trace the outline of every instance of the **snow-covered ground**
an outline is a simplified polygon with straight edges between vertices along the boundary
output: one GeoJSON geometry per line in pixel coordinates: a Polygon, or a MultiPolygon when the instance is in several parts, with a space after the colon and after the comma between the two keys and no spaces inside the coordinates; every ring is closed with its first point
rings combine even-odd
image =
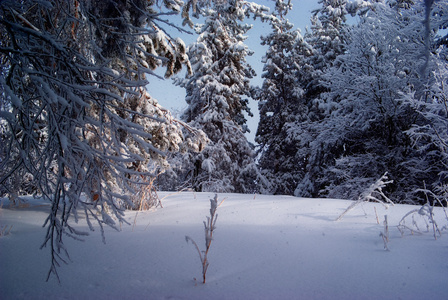
{"type": "MultiPolygon", "coordinates": [[[[420,235],[410,235],[409,231],[402,237],[396,226],[405,213],[417,207],[397,205],[386,210],[380,204],[368,203],[357,207],[336,222],[336,218],[350,205],[350,201],[326,199],[306,199],[282,196],[218,194],[218,201],[225,199],[218,209],[217,227],[208,257],[210,262],[206,284],[201,283],[201,266],[196,248],[185,240],[186,234],[194,239],[200,248],[205,247],[203,222],[209,213],[211,193],[183,193],[167,196],[162,202],[164,207],[156,210],[138,213],[129,211],[125,215],[132,226],[123,226],[121,233],[108,228],[104,245],[98,229],[81,242],[65,238],[72,262],[59,268],[60,285],[54,277],[45,282],[50,263],[49,249],[38,250],[46,233],[42,225],[50,206],[38,200],[30,200],[27,208],[10,209],[5,202],[0,212],[0,225],[13,226],[10,234],[0,238],[0,299],[312,299],[448,299],[448,263],[446,259],[448,251],[448,235],[435,240],[431,231],[420,235]],[[383,220],[387,213],[390,229],[389,251],[385,251],[380,233],[384,231],[383,220]],[[378,225],[374,207],[380,220],[378,225]]],[[[441,227],[447,223],[443,210],[437,207],[435,215],[441,227]]],[[[87,230],[87,226],[80,221],[79,226],[87,230]]],[[[161,198],[169,193],[160,193],[161,198]]]]}

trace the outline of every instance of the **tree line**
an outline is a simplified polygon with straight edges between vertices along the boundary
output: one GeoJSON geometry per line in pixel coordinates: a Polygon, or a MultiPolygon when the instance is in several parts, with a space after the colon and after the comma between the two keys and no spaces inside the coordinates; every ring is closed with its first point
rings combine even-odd
{"type": "Polygon", "coordinates": [[[368,1],[322,0],[311,16],[311,27],[302,34],[287,18],[293,8],[290,0],[276,0],[273,11],[257,3],[239,0],[213,1],[156,1],[108,1],[96,6],[90,1],[2,1],[1,88],[1,192],[15,199],[21,193],[41,193],[53,199],[68,197],[76,201],[85,193],[89,200],[103,200],[110,205],[132,207],[138,204],[145,186],[155,178],[158,189],[175,190],[190,188],[199,191],[283,194],[311,197],[356,198],[364,189],[387,172],[394,182],[387,189],[394,201],[418,203],[426,200],[428,193],[433,196],[444,194],[446,177],[446,31],[448,20],[444,13],[447,1],[368,1]],[[167,78],[179,72],[185,66],[188,76],[175,79],[175,84],[185,88],[188,107],[177,120],[151,97],[147,79],[156,67],[165,67],[167,78]],[[270,31],[261,36],[261,44],[268,47],[263,59],[263,86],[253,87],[249,81],[257,74],[245,59],[253,53],[244,42],[252,27],[248,22],[251,17],[270,24],[270,31]],[[166,33],[166,27],[173,27],[184,33],[189,29],[170,22],[171,14],[181,14],[184,24],[194,28],[198,37],[196,42],[187,46],[181,40],[166,33]],[[258,101],[260,116],[254,146],[246,140],[246,116],[252,116],[248,104],[250,98],[258,101]],[[193,17],[202,17],[204,24],[195,26],[193,17]],[[354,16],[357,21],[348,23],[346,18],[354,16]]]}
{"type": "Polygon", "coordinates": [[[292,9],[291,1],[275,1],[274,13],[257,10],[260,6],[243,1],[224,1],[204,11],[205,23],[198,31],[199,37],[196,43],[189,46],[188,54],[195,74],[187,79],[178,79],[177,83],[186,89],[188,107],[181,118],[193,127],[203,130],[210,139],[202,152],[175,154],[170,160],[174,167],[158,179],[161,189],[176,189],[187,187],[200,191],[285,194],[298,196],[354,199],[387,171],[393,182],[386,191],[395,202],[419,203],[446,194],[446,108],[447,28],[448,20],[444,12],[447,8],[447,1],[366,1],[320,0],[320,7],[311,14],[311,28],[303,34],[288,21],[287,15],[292,9]],[[246,22],[251,16],[270,23],[271,31],[261,37],[261,43],[269,48],[263,58],[263,84],[259,87],[249,86],[249,81],[255,74],[245,59],[251,52],[244,43],[245,35],[251,28],[246,22]],[[256,146],[250,145],[245,138],[246,125],[243,110],[250,114],[247,101],[249,97],[259,101],[260,120],[255,137],[256,146]],[[350,25],[346,18],[355,16],[358,21],[350,25]]]}

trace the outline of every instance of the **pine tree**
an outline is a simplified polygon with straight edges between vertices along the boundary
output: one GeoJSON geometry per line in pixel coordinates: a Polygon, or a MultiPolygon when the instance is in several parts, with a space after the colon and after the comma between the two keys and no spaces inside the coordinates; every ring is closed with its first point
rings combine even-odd
{"type": "MultiPolygon", "coordinates": [[[[325,116],[325,112],[319,106],[319,99],[323,93],[328,92],[328,87],[323,84],[323,77],[327,70],[333,66],[336,57],[345,52],[345,35],[348,28],[346,24],[347,4],[345,0],[320,0],[321,8],[314,11],[311,20],[311,30],[306,32],[304,38],[305,42],[309,45],[309,50],[304,60],[300,62],[301,69],[298,73],[297,80],[304,90],[302,102],[307,108],[307,118],[299,120],[292,126],[290,132],[297,142],[297,151],[294,153],[298,160],[302,162],[302,174],[301,179],[294,192],[295,195],[308,197],[313,196],[317,196],[318,192],[312,178],[321,172],[319,164],[314,164],[310,161],[316,154],[311,146],[319,134],[319,124],[325,116]]],[[[350,13],[355,14],[367,4],[363,1],[358,1],[356,5],[350,4],[350,13]]]]}
{"type": "Polygon", "coordinates": [[[303,90],[298,82],[297,77],[304,63],[305,58],[310,55],[312,51],[301,35],[299,30],[293,30],[293,25],[284,17],[293,5],[280,0],[276,2],[275,19],[271,22],[272,30],[270,34],[261,37],[262,44],[269,47],[263,59],[264,67],[262,76],[264,80],[261,88],[254,90],[253,95],[254,99],[259,100],[260,119],[255,140],[261,147],[260,151],[259,166],[265,176],[271,184],[271,193],[278,194],[288,194],[292,195],[303,173],[303,161],[296,156],[297,149],[301,144],[296,138],[297,124],[303,123],[307,118],[308,111],[303,102],[303,90]]]}
{"type": "Polygon", "coordinates": [[[306,41],[313,47],[314,52],[308,64],[312,66],[307,75],[302,80],[306,85],[306,91],[308,99],[317,98],[321,93],[326,91],[325,87],[321,84],[321,79],[327,68],[331,67],[336,57],[344,52],[345,39],[346,19],[347,12],[346,5],[346,0],[320,0],[321,8],[314,11],[311,20],[311,32],[308,32],[305,36],[306,41]]]}
{"type": "Polygon", "coordinates": [[[267,8],[249,2],[237,0],[230,1],[214,1],[212,6],[203,9],[202,13],[205,17],[205,23],[198,30],[199,37],[196,43],[190,46],[188,53],[194,72],[193,76],[178,83],[186,89],[186,99],[188,107],[181,118],[192,127],[200,129],[207,134],[210,141],[199,154],[189,153],[182,168],[188,172],[191,177],[192,187],[199,191],[230,192],[253,192],[257,190],[257,184],[263,181],[255,164],[255,153],[244,134],[247,130],[245,113],[251,116],[247,99],[250,95],[250,88],[249,81],[256,74],[246,61],[246,57],[252,53],[244,43],[245,35],[252,26],[242,22],[250,13],[255,17],[259,16],[263,17],[267,8]]]}

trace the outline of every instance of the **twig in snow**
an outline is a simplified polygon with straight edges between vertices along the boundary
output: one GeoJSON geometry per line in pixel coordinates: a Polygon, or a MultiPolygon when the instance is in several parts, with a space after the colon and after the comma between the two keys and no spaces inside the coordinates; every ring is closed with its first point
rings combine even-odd
{"type": "Polygon", "coordinates": [[[10,226],[6,225],[4,226],[0,226],[0,237],[6,236],[9,235],[13,226],[11,224],[10,226]]]}
{"type": "MultiPolygon", "coordinates": [[[[216,193],[214,199],[210,199],[210,206],[211,204],[210,212],[210,216],[207,216],[207,221],[204,221],[205,233],[205,238],[206,250],[201,252],[197,244],[191,237],[187,236],[185,237],[187,244],[190,240],[195,247],[199,255],[202,266],[203,283],[205,284],[206,280],[206,273],[209,265],[208,258],[208,254],[213,238],[213,233],[216,228],[215,224],[218,216],[216,212],[218,206],[217,195],[216,193]]],[[[220,204],[224,201],[223,199],[220,204]]]]}
{"type": "Polygon", "coordinates": [[[384,249],[388,251],[389,251],[388,245],[389,239],[389,230],[387,216],[386,214],[384,217],[384,223],[383,221],[384,227],[384,231],[380,233],[381,238],[382,237],[384,244],[384,249]]]}
{"type": "Polygon", "coordinates": [[[381,224],[379,222],[379,218],[377,212],[376,207],[374,207],[375,214],[377,222],[377,224],[381,224]]]}
{"type": "Polygon", "coordinates": [[[441,231],[439,228],[437,223],[434,218],[434,206],[431,206],[428,202],[418,209],[413,209],[403,216],[399,223],[398,228],[403,237],[405,230],[409,230],[413,234],[415,233],[422,234],[422,233],[415,218],[417,216],[423,217],[424,222],[425,221],[428,232],[431,223],[432,224],[433,236],[437,241],[437,236],[441,236],[441,231]],[[412,216],[412,221],[411,225],[406,225],[406,221],[409,216],[412,216]]]}
{"type": "Polygon", "coordinates": [[[358,200],[352,203],[336,220],[337,221],[341,220],[343,216],[354,208],[358,205],[366,202],[373,201],[383,204],[387,209],[389,204],[394,205],[394,203],[386,196],[382,190],[386,185],[392,183],[394,180],[388,180],[387,171],[381,178],[374,183],[359,196],[358,200]]]}

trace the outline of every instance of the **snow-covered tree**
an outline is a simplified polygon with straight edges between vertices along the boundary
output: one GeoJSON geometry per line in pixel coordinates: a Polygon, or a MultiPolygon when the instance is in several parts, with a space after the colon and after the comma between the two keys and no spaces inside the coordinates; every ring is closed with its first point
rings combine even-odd
{"type": "MultiPolygon", "coordinates": [[[[345,41],[347,5],[346,0],[320,0],[321,7],[313,12],[311,19],[311,29],[305,33],[304,39],[300,38],[295,48],[296,56],[295,66],[296,70],[296,85],[303,89],[303,95],[298,100],[300,104],[294,113],[289,114],[290,121],[285,124],[285,141],[294,147],[288,155],[299,165],[293,172],[295,181],[300,181],[299,186],[294,187],[301,193],[293,192],[305,196],[317,196],[308,178],[315,168],[306,170],[304,166],[308,164],[308,160],[312,155],[310,145],[318,134],[317,127],[324,114],[316,104],[321,94],[329,90],[323,83],[323,76],[333,64],[336,57],[345,52],[345,41]]],[[[359,9],[368,7],[364,0],[350,6],[350,14],[356,14],[359,9]]]]}
{"type": "MultiPolygon", "coordinates": [[[[438,61],[437,68],[434,72],[434,81],[428,88],[427,92],[424,97],[418,97],[414,92],[404,95],[404,101],[419,112],[422,119],[411,127],[407,132],[413,141],[413,146],[425,157],[426,165],[426,169],[413,167],[427,177],[425,185],[421,185],[419,190],[423,190],[433,197],[440,197],[440,201],[444,203],[448,197],[448,104],[448,66],[447,62],[438,61]],[[426,175],[431,173],[431,177],[426,175]]],[[[413,165],[419,166],[422,161],[415,161],[413,165]]]]}
{"type": "Polygon", "coordinates": [[[431,44],[431,33],[441,29],[446,29],[448,22],[448,18],[444,13],[448,8],[448,3],[444,2],[433,3],[432,1],[425,1],[426,18],[425,23],[426,29],[426,50],[425,57],[428,61],[424,64],[429,70],[422,70],[422,73],[429,71],[430,75],[428,83],[425,88],[425,94],[412,92],[403,95],[403,101],[417,111],[421,118],[419,122],[415,122],[407,132],[412,140],[417,151],[423,154],[428,162],[429,168],[422,170],[426,173],[431,173],[433,176],[431,181],[427,181],[420,190],[424,192],[426,197],[429,195],[432,201],[435,197],[440,203],[446,203],[448,196],[448,93],[448,60],[446,54],[448,45],[443,42],[444,37],[436,37],[435,44],[431,44]]]}
{"type": "MultiPolygon", "coordinates": [[[[358,1],[349,5],[344,1],[320,1],[321,8],[313,12],[311,31],[307,31],[304,38],[283,21],[274,23],[273,33],[264,38],[264,43],[270,46],[267,52],[263,87],[256,97],[263,100],[260,104],[260,114],[261,118],[257,135],[257,142],[263,146],[260,164],[267,176],[271,175],[274,186],[274,193],[282,193],[293,194],[299,182],[303,181],[308,175],[304,167],[311,156],[310,149],[310,144],[318,134],[315,126],[323,117],[322,112],[316,104],[320,94],[329,90],[323,83],[323,77],[327,70],[332,67],[336,57],[344,52],[345,47],[346,13],[354,15],[370,7],[370,2],[358,1]]],[[[277,1],[277,7],[280,15],[290,9],[290,1],[277,1]]],[[[309,189],[302,186],[301,191],[309,189]]],[[[306,196],[310,196],[314,193],[307,193],[306,196]]]]}
{"type": "Polygon", "coordinates": [[[302,37],[299,30],[294,30],[293,25],[285,17],[287,13],[292,7],[289,1],[277,0],[274,13],[275,17],[271,23],[272,32],[261,37],[262,44],[269,47],[262,61],[264,65],[262,77],[264,79],[262,87],[253,91],[253,98],[259,101],[260,122],[259,122],[255,141],[260,145],[260,156],[258,164],[263,174],[271,184],[271,192],[275,194],[292,194],[303,175],[303,160],[296,156],[297,148],[301,145],[295,138],[294,130],[307,118],[308,111],[306,106],[302,102],[304,93],[297,78],[305,63],[304,60],[311,55],[312,50],[302,37]]]}
{"type": "Polygon", "coordinates": [[[191,126],[203,130],[211,141],[200,154],[188,153],[181,169],[189,173],[191,185],[195,190],[221,192],[254,192],[262,179],[255,164],[255,153],[244,134],[247,130],[245,113],[251,115],[248,105],[248,98],[250,94],[250,80],[256,73],[246,61],[246,56],[253,54],[244,43],[245,35],[252,26],[243,22],[250,15],[263,18],[268,8],[250,2],[238,0],[212,1],[211,5],[202,8],[201,12],[205,19],[205,24],[197,26],[198,40],[190,46],[188,52],[194,73],[193,76],[177,82],[186,89],[186,100],[188,107],[181,118],[191,126]]]}
{"type": "MultiPolygon", "coordinates": [[[[72,216],[77,223],[79,214],[83,213],[92,231],[92,220],[96,221],[102,230],[104,224],[115,227],[116,222],[125,222],[122,216],[124,205],[134,205],[128,195],[136,193],[140,187],[145,185],[145,179],[153,175],[148,164],[166,165],[165,156],[168,151],[178,151],[183,139],[180,122],[175,120],[146,91],[146,75],[158,66],[165,66],[167,77],[179,71],[184,64],[189,67],[186,49],[181,40],[175,40],[166,35],[160,25],[167,25],[159,19],[163,13],[155,1],[96,1],[84,0],[22,1],[0,1],[0,60],[2,64],[0,81],[2,144],[0,167],[0,183],[10,194],[15,192],[9,180],[21,171],[31,175],[33,183],[43,197],[52,203],[52,210],[45,223],[47,233],[43,246],[51,247],[52,263],[49,274],[57,274],[56,267],[64,258],[66,251],[62,240],[64,235],[75,237],[80,234],[70,221],[72,216]]],[[[180,12],[183,4],[180,0],[163,1],[166,13],[180,12]]]]}
{"type": "Polygon", "coordinates": [[[302,80],[306,85],[307,98],[314,98],[318,97],[320,93],[326,91],[325,87],[321,84],[321,79],[327,68],[331,67],[334,61],[337,56],[344,53],[345,41],[346,17],[347,13],[347,0],[319,0],[321,7],[313,12],[311,20],[311,31],[305,35],[306,41],[313,47],[314,51],[309,63],[312,67],[302,80]]]}
{"type": "Polygon", "coordinates": [[[356,198],[369,182],[376,181],[386,170],[394,181],[390,188],[391,198],[398,202],[417,200],[412,193],[425,181],[434,181],[434,174],[431,170],[431,159],[429,153],[419,153],[413,146],[406,131],[420,119],[414,109],[403,103],[401,94],[413,92],[419,97],[424,95],[424,85],[429,79],[420,73],[425,61],[424,54],[424,9],[416,4],[412,9],[400,10],[383,3],[375,3],[371,11],[362,17],[359,25],[350,30],[346,47],[346,53],[338,56],[336,61],[323,77],[325,86],[329,91],[320,97],[319,106],[326,117],[313,125],[317,136],[311,144],[307,178],[299,187],[297,193],[301,193],[304,186],[308,186],[318,195],[343,198],[356,198]]]}

